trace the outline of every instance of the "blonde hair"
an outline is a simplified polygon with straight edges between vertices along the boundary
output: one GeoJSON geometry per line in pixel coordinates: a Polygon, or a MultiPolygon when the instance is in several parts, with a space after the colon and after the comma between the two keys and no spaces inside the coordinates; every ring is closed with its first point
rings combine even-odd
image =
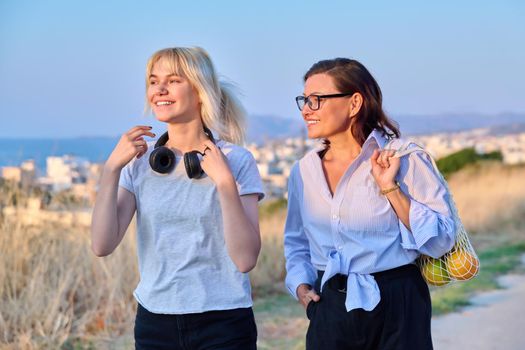
{"type": "MultiPolygon", "coordinates": [[[[219,81],[212,62],[207,52],[199,47],[186,48],[178,47],[162,49],[154,53],[148,61],[146,69],[146,89],[149,85],[149,80],[154,64],[163,58],[174,74],[185,77],[197,91],[201,104],[201,115],[202,121],[205,126],[218,133],[220,138],[232,143],[243,144],[245,137],[244,127],[245,123],[245,110],[233,93],[232,84],[219,81]]],[[[149,104],[146,96],[146,110],[149,110],[149,104]]]]}

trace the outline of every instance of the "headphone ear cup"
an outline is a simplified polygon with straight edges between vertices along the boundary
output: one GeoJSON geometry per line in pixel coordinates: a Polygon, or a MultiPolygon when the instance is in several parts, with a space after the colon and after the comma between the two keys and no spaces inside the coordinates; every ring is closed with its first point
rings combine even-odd
{"type": "Polygon", "coordinates": [[[157,172],[163,174],[169,173],[174,167],[176,162],[176,158],[174,153],[167,147],[162,146],[153,150],[149,158],[149,162],[152,169],[157,172]]]}
{"type": "Polygon", "coordinates": [[[186,172],[189,178],[198,178],[202,176],[203,172],[203,171],[200,164],[200,160],[198,155],[201,154],[197,151],[192,151],[184,154],[184,161],[186,172]]]}

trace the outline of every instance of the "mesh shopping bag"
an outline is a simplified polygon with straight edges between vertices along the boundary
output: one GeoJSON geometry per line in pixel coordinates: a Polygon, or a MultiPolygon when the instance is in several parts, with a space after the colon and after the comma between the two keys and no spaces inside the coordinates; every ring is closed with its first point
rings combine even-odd
{"type": "Polygon", "coordinates": [[[436,259],[422,254],[416,261],[424,278],[428,284],[439,286],[447,284],[452,281],[462,281],[471,279],[478,274],[480,266],[479,260],[471,244],[466,231],[459,217],[457,209],[446,181],[439,171],[433,157],[422,147],[413,142],[403,142],[397,138],[388,143],[385,149],[392,149],[397,151],[394,157],[400,158],[413,152],[423,152],[428,155],[442,183],[445,187],[450,195],[448,204],[454,219],[456,230],[455,243],[452,249],[440,258],[436,259]]]}

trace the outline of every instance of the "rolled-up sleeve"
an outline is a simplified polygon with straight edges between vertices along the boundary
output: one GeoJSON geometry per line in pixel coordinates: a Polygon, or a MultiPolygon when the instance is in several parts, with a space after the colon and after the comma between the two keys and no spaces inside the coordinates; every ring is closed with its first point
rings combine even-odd
{"type": "Polygon", "coordinates": [[[421,253],[435,258],[439,258],[451,249],[455,241],[455,224],[451,209],[449,205],[450,194],[441,179],[428,156],[423,151],[417,151],[410,154],[402,160],[398,178],[403,192],[408,195],[410,202],[409,220],[411,230],[407,229],[403,223],[399,221],[403,248],[411,250],[416,250],[421,253]]]}
{"type": "Polygon", "coordinates": [[[285,281],[286,286],[291,295],[297,299],[296,291],[299,284],[308,284],[313,286],[317,276],[316,270],[311,263],[310,249],[308,239],[305,234],[300,209],[300,203],[299,198],[302,198],[299,191],[303,190],[298,185],[300,178],[298,163],[293,168],[289,177],[288,190],[288,208],[284,236],[284,249],[286,261],[286,267],[287,273],[285,281]]]}
{"type": "Polygon", "coordinates": [[[236,173],[236,181],[240,197],[241,196],[251,194],[258,194],[258,200],[260,201],[264,198],[264,194],[262,182],[257,166],[256,162],[253,156],[250,152],[246,150],[240,157],[239,163],[238,165],[239,169],[236,173]]]}
{"type": "Polygon", "coordinates": [[[136,159],[137,158],[133,158],[129,163],[125,165],[121,171],[119,179],[119,186],[125,189],[134,194],[135,194],[134,186],[133,185],[133,174],[134,166],[136,159]]]}

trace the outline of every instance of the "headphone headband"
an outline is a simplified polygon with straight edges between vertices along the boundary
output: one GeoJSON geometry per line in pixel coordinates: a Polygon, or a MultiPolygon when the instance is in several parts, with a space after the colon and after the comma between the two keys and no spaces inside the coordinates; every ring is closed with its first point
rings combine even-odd
{"type": "Polygon", "coordinates": [[[165,145],[169,139],[169,135],[168,132],[163,133],[161,136],[157,141],[154,146],[154,149],[165,145]]]}
{"type": "Polygon", "coordinates": [[[205,126],[204,127],[204,131],[212,142],[214,144],[216,144],[216,140],[215,140],[213,135],[210,129],[205,126]]]}
{"type": "MultiPolygon", "coordinates": [[[[163,133],[161,136],[157,141],[154,146],[154,149],[165,145],[169,139],[169,135],[168,132],[163,133]]],[[[205,133],[211,141],[215,144],[216,144],[216,140],[215,140],[213,135],[210,129],[205,126],[204,125],[203,129],[205,133]]]]}

